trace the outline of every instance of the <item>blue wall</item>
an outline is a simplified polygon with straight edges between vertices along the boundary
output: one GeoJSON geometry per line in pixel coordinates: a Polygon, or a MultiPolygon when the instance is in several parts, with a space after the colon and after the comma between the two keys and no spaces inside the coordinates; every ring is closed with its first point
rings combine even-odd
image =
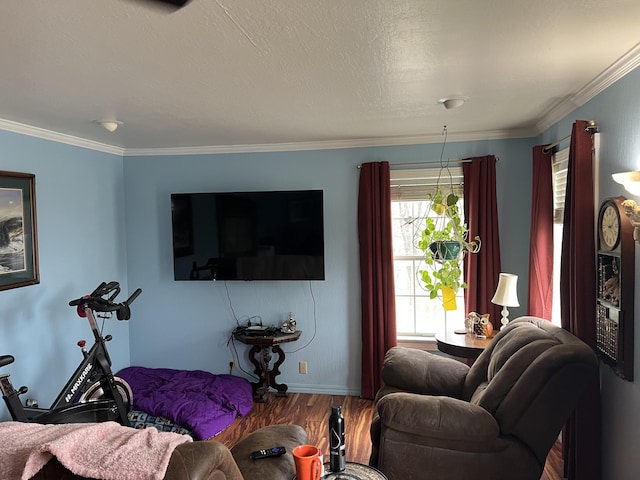
{"type": "MultiPolygon", "coordinates": [[[[282,347],[288,354],[279,380],[286,382],[292,391],[328,393],[360,394],[360,294],[357,222],[358,163],[385,160],[398,163],[438,160],[442,145],[434,145],[405,146],[293,152],[183,156],[127,157],[124,163],[127,212],[128,277],[130,285],[143,288],[144,294],[137,303],[130,327],[131,340],[131,363],[139,365],[208,370],[218,373],[226,371],[229,359],[236,355],[227,342],[237,319],[245,323],[248,316],[260,316],[265,324],[279,324],[292,311],[303,334],[299,341],[282,347]],[[170,198],[171,192],[283,190],[290,189],[324,189],[326,281],[307,282],[177,282],[173,280],[170,198]],[[298,361],[308,362],[308,375],[298,374],[298,361]]],[[[494,154],[500,157],[497,174],[503,248],[503,270],[520,274],[521,314],[526,311],[526,282],[530,197],[530,162],[532,139],[520,140],[471,142],[446,145],[445,157],[454,159],[477,155],[494,154]]],[[[247,360],[248,347],[239,343],[240,365],[250,371],[254,370],[247,360]]]]}
{"type": "MultiPolygon", "coordinates": [[[[600,130],[599,179],[596,186],[600,191],[596,209],[604,199],[621,195],[640,203],[640,199],[626,192],[623,187],[612,180],[611,173],[640,169],[640,95],[637,90],[640,83],[640,69],[636,69],[601,93],[592,100],[552,127],[538,139],[540,144],[554,141],[570,133],[572,123],[577,119],[586,120],[595,119],[600,130]]],[[[630,383],[617,377],[610,368],[601,364],[601,385],[603,420],[603,480],[632,480],[640,477],[640,458],[637,454],[636,447],[640,433],[640,415],[637,410],[640,403],[640,386],[637,379],[640,375],[640,328],[637,323],[640,318],[640,302],[636,301],[634,342],[635,346],[634,368],[636,380],[630,383]]],[[[640,299],[640,253],[636,247],[636,274],[635,297],[640,299]]]]}
{"type": "MultiPolygon", "coordinates": [[[[360,375],[360,324],[357,216],[358,163],[385,160],[396,163],[438,160],[441,144],[274,153],[140,157],[123,157],[7,132],[0,132],[2,169],[36,174],[41,284],[0,292],[0,352],[16,355],[17,362],[10,369],[15,384],[30,386],[28,397],[47,407],[79,361],[76,340],[89,337],[89,330],[68,305],[69,300],[88,292],[102,280],[118,280],[126,293],[140,286],[144,291],[133,307],[130,322],[109,321],[105,331],[115,337],[109,346],[116,370],[129,364],[156,367],[203,369],[218,373],[225,372],[230,358],[240,355],[240,366],[251,373],[246,345],[227,345],[232,328],[250,316],[260,316],[265,324],[279,324],[292,311],[303,334],[299,341],[284,346],[288,356],[280,378],[294,391],[359,395],[360,375]],[[171,192],[253,190],[265,189],[324,189],[325,201],[326,280],[313,282],[177,282],[173,280],[169,197],[171,192]],[[297,361],[308,361],[308,375],[298,374],[297,361]]],[[[521,309],[513,309],[514,316],[525,312],[531,139],[472,142],[447,144],[445,158],[453,159],[490,154],[498,155],[498,194],[504,270],[520,274],[521,309]]],[[[0,408],[0,420],[9,418],[4,408],[0,408]]]]}
{"type": "MultiPolygon", "coordinates": [[[[15,386],[27,385],[30,391],[25,398],[36,398],[42,407],[49,405],[82,358],[76,343],[79,339],[91,340],[91,332],[86,321],[79,318],[67,302],[91,291],[103,279],[120,281],[127,290],[124,192],[121,157],[21,135],[0,131],[0,170],[35,173],[40,284],[0,292],[0,354],[13,354],[17,361],[8,368],[15,386]]],[[[111,321],[106,329],[115,339],[109,344],[115,367],[120,368],[129,364],[129,331],[126,322],[111,321]]],[[[0,419],[7,420],[9,416],[4,405],[0,409],[0,419]]]]}
{"type": "MultiPolygon", "coordinates": [[[[67,305],[67,301],[89,291],[101,280],[119,280],[126,292],[142,286],[144,293],[135,303],[130,323],[111,321],[107,330],[115,337],[110,346],[116,369],[131,364],[180,368],[201,368],[217,373],[225,371],[233,353],[226,343],[237,320],[259,314],[265,323],[280,323],[291,310],[304,334],[299,342],[284,346],[289,355],[281,377],[293,391],[359,394],[360,371],[359,280],[356,216],[359,163],[384,160],[399,163],[439,159],[441,144],[298,152],[148,157],[121,157],[0,131],[0,169],[36,173],[37,205],[41,284],[0,292],[0,353],[11,353],[18,358],[11,371],[16,384],[30,386],[30,396],[47,405],[78,362],[75,340],[87,337],[88,329],[67,305]],[[326,282],[253,282],[197,283],[174,282],[172,272],[169,194],[178,191],[296,189],[317,188],[325,190],[326,282]],[[297,361],[308,361],[309,374],[297,374],[297,361]]],[[[498,155],[497,176],[503,270],[518,274],[521,308],[511,310],[512,317],[526,313],[527,270],[531,185],[531,146],[555,141],[569,133],[574,119],[596,119],[601,133],[599,199],[627,194],[609,178],[612,172],[640,169],[640,70],[635,70],[535,139],[451,143],[446,146],[445,159],[490,154],[498,155]]],[[[624,382],[605,367],[601,368],[603,409],[603,455],[605,480],[638,478],[640,459],[634,451],[640,429],[640,389],[637,382],[624,382]]],[[[251,370],[246,360],[247,346],[237,345],[243,368],[251,370]]],[[[635,343],[640,351],[640,328],[636,328],[635,343]]],[[[640,372],[640,356],[636,352],[635,371],[640,372]]],[[[2,406],[0,420],[9,418],[2,406]]]]}

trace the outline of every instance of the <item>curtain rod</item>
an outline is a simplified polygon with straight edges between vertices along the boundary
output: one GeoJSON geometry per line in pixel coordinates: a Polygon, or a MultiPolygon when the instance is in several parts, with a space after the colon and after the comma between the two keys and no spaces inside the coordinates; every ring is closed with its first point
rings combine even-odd
{"type": "MultiPolygon", "coordinates": [[[[390,164],[390,168],[398,167],[411,166],[425,165],[436,164],[447,164],[452,163],[457,164],[464,163],[468,163],[472,162],[472,159],[457,159],[453,160],[441,161],[442,160],[434,161],[436,160],[430,161],[418,162],[400,163],[390,164]]],[[[362,164],[358,164],[357,166],[358,170],[362,168],[362,164]]],[[[500,158],[496,156],[496,162],[500,162],[500,158]]]]}
{"type": "MultiPolygon", "coordinates": [[[[398,167],[411,166],[423,165],[436,164],[461,163],[468,163],[472,161],[471,159],[455,159],[457,160],[437,161],[412,162],[406,163],[400,163],[390,164],[390,168],[398,167]]],[[[358,164],[356,168],[360,169],[362,168],[362,164],[358,164]]],[[[495,159],[499,160],[498,158],[495,159]]]]}
{"type": "Polygon", "coordinates": [[[543,153],[548,153],[555,147],[559,145],[566,140],[571,138],[571,134],[568,135],[553,143],[543,148],[543,153]]]}
{"type": "MultiPolygon", "coordinates": [[[[599,128],[594,120],[589,120],[586,124],[584,129],[588,134],[592,135],[599,132],[599,128]]],[[[551,144],[544,148],[543,149],[543,153],[549,153],[552,149],[560,144],[564,141],[571,138],[571,134],[570,134],[551,144]]]]}

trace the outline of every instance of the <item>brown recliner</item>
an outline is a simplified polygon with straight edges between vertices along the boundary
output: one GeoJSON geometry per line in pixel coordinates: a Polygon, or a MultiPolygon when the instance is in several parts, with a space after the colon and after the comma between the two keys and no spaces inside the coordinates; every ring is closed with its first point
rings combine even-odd
{"type": "Polygon", "coordinates": [[[548,453],[588,383],[598,381],[598,359],[591,348],[567,331],[537,317],[520,317],[501,330],[471,367],[453,359],[415,349],[395,347],[387,352],[382,372],[385,385],[376,395],[376,410],[371,427],[372,450],[370,464],[385,473],[390,480],[435,479],[496,480],[540,480],[548,453]]]}

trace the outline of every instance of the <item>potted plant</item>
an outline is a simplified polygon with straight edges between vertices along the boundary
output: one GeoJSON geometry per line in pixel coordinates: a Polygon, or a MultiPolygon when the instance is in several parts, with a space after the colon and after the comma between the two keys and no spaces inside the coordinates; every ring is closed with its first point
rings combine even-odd
{"type": "Polygon", "coordinates": [[[468,287],[462,280],[461,262],[466,253],[478,253],[481,243],[478,236],[469,241],[467,225],[461,219],[458,203],[459,197],[452,185],[447,193],[439,185],[435,192],[428,196],[429,204],[429,211],[437,215],[428,215],[426,219],[426,225],[417,246],[425,253],[424,259],[425,269],[419,271],[425,289],[429,294],[431,299],[435,299],[439,293],[447,291],[454,296],[460,288],[468,287]]]}

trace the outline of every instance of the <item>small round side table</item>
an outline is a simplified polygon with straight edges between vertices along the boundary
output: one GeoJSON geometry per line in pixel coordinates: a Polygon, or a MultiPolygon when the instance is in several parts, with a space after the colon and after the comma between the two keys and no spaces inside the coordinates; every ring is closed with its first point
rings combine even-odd
{"type": "MultiPolygon", "coordinates": [[[[324,464],[325,473],[321,478],[321,480],[388,480],[388,478],[381,472],[375,468],[367,465],[353,462],[346,462],[345,470],[341,472],[331,472],[329,461],[324,464]]],[[[295,475],[293,480],[296,480],[295,475]]]]}

